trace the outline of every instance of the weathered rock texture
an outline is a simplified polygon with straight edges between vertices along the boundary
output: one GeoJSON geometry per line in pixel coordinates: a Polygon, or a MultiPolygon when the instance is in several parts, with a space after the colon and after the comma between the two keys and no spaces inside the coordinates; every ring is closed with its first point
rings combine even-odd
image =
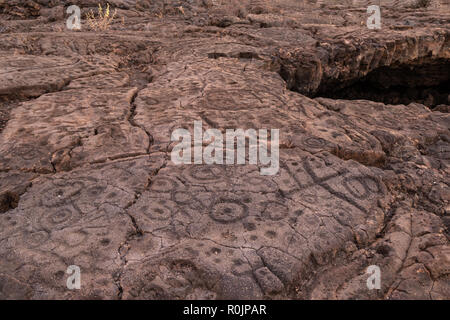
{"type": "Polygon", "coordinates": [[[145,1],[109,1],[118,8],[118,17],[109,32],[91,32],[85,22],[81,31],[65,30],[65,4],[78,4],[85,13],[99,1],[0,1],[0,298],[40,299],[71,298],[133,299],[268,298],[311,299],[450,299],[450,161],[449,75],[450,57],[450,10],[448,1],[374,1],[382,7],[382,30],[369,30],[366,25],[368,1],[145,1]],[[261,176],[256,165],[175,165],[170,161],[171,133],[178,128],[192,129],[195,120],[202,120],[204,128],[280,129],[280,172],[274,176],[261,176]],[[67,290],[65,271],[70,264],[81,266],[82,290],[67,290]],[[366,268],[372,264],[381,267],[381,290],[368,290],[366,268]]]}

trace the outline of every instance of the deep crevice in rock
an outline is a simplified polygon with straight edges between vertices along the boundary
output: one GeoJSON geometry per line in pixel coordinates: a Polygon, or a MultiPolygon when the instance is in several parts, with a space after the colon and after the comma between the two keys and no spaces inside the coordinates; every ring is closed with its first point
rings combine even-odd
{"type": "Polygon", "coordinates": [[[17,207],[19,202],[20,198],[19,194],[11,192],[8,192],[10,191],[0,194],[0,213],[3,213],[8,211],[17,207]]]}
{"type": "Polygon", "coordinates": [[[433,60],[428,59],[420,61],[415,61],[409,64],[403,64],[380,67],[372,71],[365,76],[350,82],[346,82],[340,83],[336,80],[321,84],[318,91],[315,96],[336,99],[357,100],[362,99],[385,103],[386,104],[403,104],[407,105],[411,103],[416,102],[427,106],[433,108],[439,105],[449,105],[450,91],[450,60],[444,59],[439,59],[433,60]]]}

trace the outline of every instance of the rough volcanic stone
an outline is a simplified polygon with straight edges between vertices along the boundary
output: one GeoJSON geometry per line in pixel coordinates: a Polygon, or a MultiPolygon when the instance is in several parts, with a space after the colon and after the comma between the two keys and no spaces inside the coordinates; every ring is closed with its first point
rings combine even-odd
{"type": "Polygon", "coordinates": [[[97,1],[0,1],[0,299],[265,299],[450,299],[450,157],[449,79],[450,53],[450,3],[445,0],[431,0],[426,7],[419,1],[379,0],[382,10],[382,30],[366,28],[368,1],[219,1],[109,1],[119,12],[109,31],[92,32],[84,19],[81,31],[66,31],[62,5],[78,4],[84,12],[97,6],[97,1]],[[202,121],[203,129],[280,129],[280,171],[274,176],[261,176],[259,165],[175,165],[171,160],[171,132],[181,127],[193,132],[194,121],[202,121]],[[382,281],[380,290],[368,290],[366,269],[373,264],[381,268],[382,281]],[[81,290],[68,290],[66,269],[72,264],[81,267],[81,290]],[[383,89],[374,92],[367,83],[383,89]]]}

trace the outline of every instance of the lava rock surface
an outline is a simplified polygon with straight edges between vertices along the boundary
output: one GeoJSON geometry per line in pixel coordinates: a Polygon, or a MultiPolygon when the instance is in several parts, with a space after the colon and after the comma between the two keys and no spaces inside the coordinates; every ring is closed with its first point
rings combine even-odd
{"type": "Polygon", "coordinates": [[[442,97],[442,85],[449,81],[450,49],[450,1],[378,1],[382,9],[382,30],[368,30],[366,9],[371,0],[341,1],[110,0],[118,15],[108,32],[91,32],[85,20],[80,31],[67,30],[65,8],[71,4],[79,5],[84,13],[97,7],[98,0],[60,1],[44,0],[0,2],[0,299],[450,299],[450,146],[449,87],[442,97]],[[259,165],[174,165],[170,160],[172,131],[181,127],[190,130],[199,119],[205,129],[280,129],[280,170],[276,176],[261,176],[259,165]],[[389,97],[372,92],[362,99],[352,86],[368,79],[383,92],[392,85],[389,97]],[[82,278],[81,290],[68,290],[66,269],[71,265],[80,266],[82,278]],[[368,290],[366,268],[375,264],[381,269],[381,290],[368,290]],[[345,89],[350,100],[339,99],[338,92],[345,89]],[[402,104],[403,96],[413,97],[410,103],[402,104]],[[424,89],[427,95],[409,94],[424,89]]]}

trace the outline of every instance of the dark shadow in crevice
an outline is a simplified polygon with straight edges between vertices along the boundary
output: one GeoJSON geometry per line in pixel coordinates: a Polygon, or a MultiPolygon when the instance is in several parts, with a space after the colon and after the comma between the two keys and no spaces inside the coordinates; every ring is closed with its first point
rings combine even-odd
{"type": "Polygon", "coordinates": [[[332,83],[322,84],[315,96],[336,99],[356,100],[360,99],[381,102],[387,104],[403,104],[407,105],[413,102],[423,104],[433,109],[435,107],[439,105],[450,105],[450,60],[441,59],[429,61],[418,61],[408,64],[381,67],[374,70],[365,76],[350,83],[339,83],[335,81],[332,83]]]}
{"type": "Polygon", "coordinates": [[[20,196],[16,193],[10,192],[6,192],[1,194],[0,195],[0,214],[8,211],[17,207],[20,199],[20,196]]]}

